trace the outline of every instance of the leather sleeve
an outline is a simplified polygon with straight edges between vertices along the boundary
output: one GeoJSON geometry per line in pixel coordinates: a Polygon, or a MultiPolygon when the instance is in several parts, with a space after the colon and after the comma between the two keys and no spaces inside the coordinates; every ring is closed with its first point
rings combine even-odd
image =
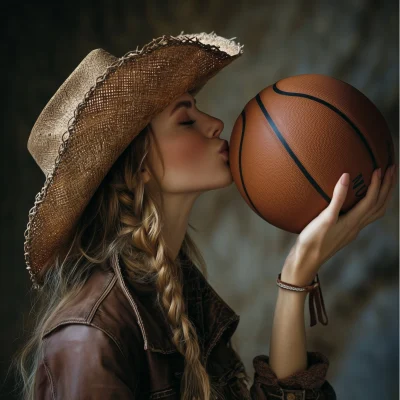
{"type": "Polygon", "coordinates": [[[211,374],[220,377],[219,380],[225,387],[226,398],[232,399],[267,400],[336,400],[336,395],[334,390],[330,383],[325,379],[329,365],[329,361],[325,355],[319,352],[307,352],[307,357],[308,365],[307,369],[291,375],[279,380],[269,365],[269,356],[263,355],[259,355],[253,359],[254,373],[254,380],[252,384],[243,379],[243,374],[247,375],[239,354],[233,349],[231,341],[227,343],[220,339],[210,356],[208,367],[211,374]]]}
{"type": "Polygon", "coordinates": [[[138,384],[138,368],[128,363],[119,345],[108,334],[93,326],[77,324],[70,324],[59,327],[43,339],[43,356],[36,373],[35,382],[35,399],[45,400],[64,399],[62,400],[73,399],[87,400],[94,399],[117,399],[124,400],[137,398],[134,394],[139,393],[138,384]]]}
{"type": "Polygon", "coordinates": [[[254,382],[250,389],[252,399],[262,400],[273,399],[287,399],[292,398],[298,400],[308,399],[329,400],[336,400],[336,394],[329,382],[325,379],[329,365],[329,361],[325,355],[319,352],[307,352],[308,368],[299,372],[279,380],[269,365],[269,356],[263,355],[259,355],[253,359],[253,365],[255,369],[254,382]],[[290,398],[288,394],[292,394],[290,398]]]}

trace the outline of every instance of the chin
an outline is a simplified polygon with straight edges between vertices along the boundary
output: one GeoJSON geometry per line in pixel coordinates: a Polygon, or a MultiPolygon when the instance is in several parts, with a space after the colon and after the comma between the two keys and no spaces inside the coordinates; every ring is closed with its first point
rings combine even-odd
{"type": "Polygon", "coordinates": [[[233,178],[229,169],[229,174],[227,175],[227,179],[225,179],[225,180],[221,185],[222,189],[224,187],[226,187],[230,186],[233,182],[233,178]]]}

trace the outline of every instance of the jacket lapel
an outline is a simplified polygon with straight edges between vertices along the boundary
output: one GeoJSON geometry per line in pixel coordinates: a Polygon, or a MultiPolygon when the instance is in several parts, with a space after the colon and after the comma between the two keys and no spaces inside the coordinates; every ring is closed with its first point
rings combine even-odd
{"type": "MultiPolygon", "coordinates": [[[[180,252],[184,282],[183,289],[186,307],[189,318],[196,328],[205,364],[212,350],[220,339],[228,341],[235,331],[239,323],[240,318],[216,292],[211,286],[196,266],[180,252]]],[[[123,261],[116,256],[112,261],[112,266],[122,289],[133,310],[143,336],[145,350],[167,354],[177,352],[172,340],[172,330],[163,311],[158,305],[156,291],[152,285],[128,281],[123,275],[120,263],[123,261]]]]}

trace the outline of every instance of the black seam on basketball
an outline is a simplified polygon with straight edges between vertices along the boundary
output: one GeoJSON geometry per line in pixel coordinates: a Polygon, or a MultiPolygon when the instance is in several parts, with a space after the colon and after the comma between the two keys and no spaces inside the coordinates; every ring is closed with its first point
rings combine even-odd
{"type": "Polygon", "coordinates": [[[283,137],[269,114],[266,109],[261,99],[259,94],[256,95],[256,100],[261,110],[272,128],[279,139],[286,149],[289,154],[295,162],[306,178],[312,185],[316,190],[324,199],[326,202],[330,203],[331,199],[322,189],[318,184],[312,177],[308,172],[294,153],[288,144],[283,137]]]}
{"type": "Polygon", "coordinates": [[[242,148],[244,137],[246,122],[245,110],[243,110],[241,114],[242,118],[242,131],[239,149],[239,169],[241,180],[242,186],[245,192],[248,199],[259,216],[264,219],[261,215],[258,210],[253,203],[247,191],[243,176],[242,170],[241,159],[242,148]]]}
{"type": "Polygon", "coordinates": [[[306,98],[317,102],[329,108],[336,113],[346,121],[353,129],[357,133],[361,140],[363,142],[369,153],[373,163],[373,171],[378,167],[374,155],[367,141],[364,136],[354,123],[353,123],[349,117],[341,111],[331,104],[321,99],[311,95],[301,93],[291,92],[286,92],[278,88],[277,87],[277,82],[273,86],[273,90],[278,94],[287,96],[300,97],[306,98]]]}

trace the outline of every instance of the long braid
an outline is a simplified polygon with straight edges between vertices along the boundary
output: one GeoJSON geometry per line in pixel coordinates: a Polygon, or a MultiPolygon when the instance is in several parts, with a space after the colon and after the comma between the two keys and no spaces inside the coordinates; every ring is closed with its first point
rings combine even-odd
{"type": "MultiPolygon", "coordinates": [[[[173,340],[179,352],[185,356],[185,366],[183,377],[183,386],[182,390],[183,394],[189,393],[194,394],[194,398],[199,399],[210,399],[210,387],[209,378],[204,367],[201,363],[201,355],[196,330],[194,326],[187,316],[182,289],[182,270],[174,263],[163,263],[165,245],[161,237],[156,260],[156,266],[158,261],[159,268],[156,283],[158,293],[162,294],[161,298],[162,304],[167,312],[168,319],[173,329],[173,340]]],[[[191,399],[192,397],[183,395],[183,399],[191,399]]]]}
{"type": "MultiPolygon", "coordinates": [[[[178,351],[184,356],[185,366],[181,384],[182,400],[207,400],[211,399],[211,392],[209,376],[201,362],[201,354],[195,327],[189,319],[185,307],[182,270],[179,261],[173,261],[168,253],[168,249],[162,234],[163,225],[161,209],[157,200],[150,192],[145,190],[145,185],[139,172],[143,165],[134,165],[135,160],[140,159],[138,153],[135,158],[135,151],[144,154],[139,142],[142,138],[138,137],[134,148],[129,149],[128,159],[124,161],[123,176],[118,178],[124,183],[114,184],[121,206],[121,212],[120,216],[121,226],[120,234],[125,237],[129,237],[133,248],[141,250],[144,254],[140,260],[145,270],[138,271],[138,263],[131,257],[132,251],[127,254],[124,250],[121,254],[128,276],[132,279],[144,280],[145,278],[154,282],[157,290],[157,299],[161,308],[165,313],[173,333],[173,341],[178,351]],[[121,190],[125,184],[125,190],[121,190]]],[[[149,136],[143,136],[142,145],[146,147],[149,136]]]]}

